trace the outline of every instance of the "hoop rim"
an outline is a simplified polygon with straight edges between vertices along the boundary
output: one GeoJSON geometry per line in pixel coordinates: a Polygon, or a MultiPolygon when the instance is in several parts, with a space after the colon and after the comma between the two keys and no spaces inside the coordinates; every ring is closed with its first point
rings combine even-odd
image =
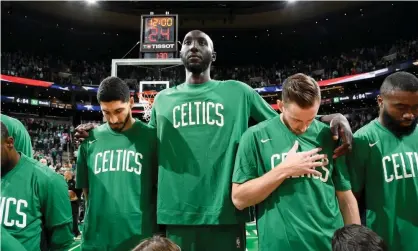
{"type": "Polygon", "coordinates": [[[141,98],[147,101],[152,105],[154,101],[155,96],[159,93],[158,92],[153,90],[148,91],[138,92],[138,96],[141,100],[141,98]]]}

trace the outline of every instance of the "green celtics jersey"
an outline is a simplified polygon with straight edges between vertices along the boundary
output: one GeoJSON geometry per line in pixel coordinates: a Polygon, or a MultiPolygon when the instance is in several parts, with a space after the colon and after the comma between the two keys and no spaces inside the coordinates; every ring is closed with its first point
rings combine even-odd
{"type": "Polygon", "coordinates": [[[0,250],[5,251],[13,251],[17,250],[20,251],[26,251],[25,247],[15,238],[11,235],[9,233],[2,225],[1,231],[0,229],[1,239],[1,246],[0,250]]]}
{"type": "Polygon", "coordinates": [[[29,134],[24,126],[20,121],[16,119],[0,113],[0,118],[2,123],[3,122],[7,128],[10,136],[14,138],[14,145],[17,151],[22,152],[27,156],[29,157],[33,157],[31,139],[29,134]]]}
{"type": "Polygon", "coordinates": [[[158,223],[165,224],[188,225],[213,224],[235,224],[246,221],[248,214],[238,213],[231,201],[231,178],[236,151],[241,136],[248,127],[249,118],[253,117],[257,121],[262,121],[278,115],[253,89],[241,82],[231,80],[227,81],[218,81],[212,80],[202,84],[192,84],[184,83],[178,86],[164,90],[157,95],[151,115],[150,125],[156,127],[160,145],[158,154],[159,160],[158,201],[157,205],[158,223]]]}
{"type": "Polygon", "coordinates": [[[44,228],[48,234],[47,238],[50,250],[68,250],[68,247],[73,243],[71,206],[68,194],[68,187],[63,177],[40,163],[22,154],[17,166],[1,177],[1,195],[0,199],[1,213],[0,217],[2,226],[12,236],[24,246],[26,250],[33,251],[40,250],[41,240],[41,233],[44,228]]]}
{"type": "Polygon", "coordinates": [[[331,250],[331,240],[335,231],[344,225],[335,191],[345,191],[351,189],[348,172],[344,158],[333,161],[332,157],[335,146],[330,129],[327,125],[315,120],[303,135],[295,135],[286,127],[279,116],[250,128],[244,135],[239,146],[232,182],[241,184],[264,175],[284,160],[288,152],[297,140],[300,145],[298,151],[307,151],[322,146],[322,153],[328,156],[328,163],[317,169],[321,173],[321,177],[310,175],[293,177],[289,177],[267,198],[256,206],[257,223],[260,251],[283,250],[295,250],[322,251],[331,250]]]}
{"type": "Polygon", "coordinates": [[[128,130],[119,133],[112,130],[107,123],[102,125],[90,132],[89,136],[82,144],[79,149],[77,164],[76,188],[89,188],[87,202],[86,215],[84,224],[82,250],[132,250],[142,239],[152,236],[156,229],[156,193],[155,189],[157,168],[156,159],[156,130],[138,120],[128,130]]]}
{"type": "Polygon", "coordinates": [[[366,225],[383,238],[391,251],[418,251],[418,128],[410,135],[397,138],[376,119],[360,129],[354,135],[353,151],[348,159],[349,168],[354,192],[360,192],[363,188],[365,192],[366,216],[366,225]]]}

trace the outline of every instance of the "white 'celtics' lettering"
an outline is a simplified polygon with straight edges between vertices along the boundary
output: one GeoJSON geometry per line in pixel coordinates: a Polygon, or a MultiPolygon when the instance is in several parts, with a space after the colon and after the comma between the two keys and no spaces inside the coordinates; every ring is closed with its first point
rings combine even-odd
{"type": "Polygon", "coordinates": [[[173,117],[173,124],[174,128],[184,127],[188,126],[199,125],[215,125],[221,128],[224,124],[224,118],[223,114],[224,108],[223,104],[219,103],[207,102],[200,102],[190,102],[175,106],[172,111],[173,117]]]}
{"type": "MultiPolygon", "coordinates": [[[[322,173],[320,168],[315,169],[321,172],[321,176],[314,175],[308,174],[300,176],[291,176],[287,178],[299,178],[303,177],[316,179],[320,179],[324,183],[328,181],[330,172],[328,168],[327,167],[329,163],[330,162],[324,162],[324,166],[321,167],[323,172],[322,173]]],[[[281,154],[273,154],[270,159],[271,163],[271,169],[272,169],[286,158],[287,154],[288,153],[283,153],[281,154]]]]}
{"type": "Polygon", "coordinates": [[[108,150],[106,151],[97,153],[95,157],[94,166],[94,173],[97,174],[107,172],[115,172],[119,171],[128,172],[133,172],[140,176],[142,170],[142,166],[141,161],[143,158],[143,154],[128,150],[108,150]]]}
{"type": "Polygon", "coordinates": [[[15,226],[19,228],[25,228],[27,224],[27,216],[24,212],[24,209],[28,207],[28,203],[26,200],[13,198],[14,197],[1,197],[0,202],[0,223],[7,227],[13,227],[15,226]]]}
{"type": "Polygon", "coordinates": [[[393,182],[395,180],[411,178],[416,178],[416,172],[418,173],[418,152],[406,152],[404,153],[395,153],[388,156],[384,156],[382,159],[382,163],[384,178],[387,183],[393,182]]]}

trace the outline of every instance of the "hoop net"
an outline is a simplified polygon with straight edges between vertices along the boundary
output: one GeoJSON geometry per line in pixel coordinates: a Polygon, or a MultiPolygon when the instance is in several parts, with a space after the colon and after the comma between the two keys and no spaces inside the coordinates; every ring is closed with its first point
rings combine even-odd
{"type": "Polygon", "coordinates": [[[144,92],[139,92],[138,96],[140,104],[142,105],[144,110],[143,115],[143,119],[149,122],[151,114],[152,106],[154,102],[154,99],[158,92],[156,91],[142,91],[144,92]]]}

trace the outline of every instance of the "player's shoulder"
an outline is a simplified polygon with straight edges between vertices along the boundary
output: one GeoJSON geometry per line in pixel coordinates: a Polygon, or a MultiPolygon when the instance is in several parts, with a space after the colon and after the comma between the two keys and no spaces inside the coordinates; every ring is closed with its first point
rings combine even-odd
{"type": "Polygon", "coordinates": [[[331,144],[332,146],[335,142],[333,139],[330,125],[318,120],[319,119],[314,119],[310,126],[309,127],[309,133],[306,135],[309,137],[313,137],[319,142],[321,142],[321,144],[327,145],[331,144]]]}
{"type": "Polygon", "coordinates": [[[108,131],[108,126],[107,122],[100,125],[89,132],[89,134],[88,138],[85,139],[87,140],[94,140],[102,134],[106,134],[108,131]]]}
{"type": "Polygon", "coordinates": [[[148,134],[149,133],[156,133],[156,128],[152,126],[147,123],[145,123],[139,120],[136,120],[134,124],[133,123],[133,128],[135,128],[140,131],[148,134]]]}
{"type": "Polygon", "coordinates": [[[169,96],[169,95],[174,93],[180,89],[178,88],[182,86],[186,83],[181,83],[183,84],[175,85],[173,86],[162,90],[158,92],[156,96],[154,98],[154,103],[156,103],[156,101],[161,99],[165,97],[165,96],[169,96]]]}
{"type": "Polygon", "coordinates": [[[244,91],[254,91],[254,89],[250,87],[250,86],[245,83],[241,81],[235,80],[222,80],[224,81],[219,81],[219,85],[222,86],[224,86],[230,88],[236,88],[240,89],[244,91]]]}
{"type": "Polygon", "coordinates": [[[376,123],[378,123],[376,119],[371,121],[370,122],[359,129],[353,135],[355,139],[364,139],[369,137],[373,137],[371,136],[379,131],[380,131],[376,123]]]}
{"type": "Polygon", "coordinates": [[[331,135],[332,134],[330,125],[323,122],[315,118],[310,126],[310,127],[315,129],[316,131],[316,133],[322,133],[331,135]]]}
{"type": "Polygon", "coordinates": [[[24,128],[24,127],[23,123],[19,120],[15,118],[2,114],[0,114],[0,119],[5,125],[8,129],[8,130],[15,129],[19,129],[24,128]]]}
{"type": "Polygon", "coordinates": [[[91,131],[93,132],[106,132],[108,130],[108,126],[107,122],[105,123],[104,123],[98,126],[91,131]]]}
{"type": "Polygon", "coordinates": [[[256,138],[263,137],[265,133],[271,129],[272,126],[274,131],[276,131],[277,126],[278,122],[277,120],[280,119],[280,116],[277,116],[261,122],[253,126],[252,126],[246,130],[243,136],[249,137],[249,135],[250,135],[256,138]]]}
{"type": "Polygon", "coordinates": [[[40,162],[21,153],[21,160],[23,165],[30,168],[30,170],[32,170],[33,175],[37,176],[38,177],[37,181],[47,181],[52,178],[59,174],[56,173],[47,166],[40,163],[40,162]]]}

